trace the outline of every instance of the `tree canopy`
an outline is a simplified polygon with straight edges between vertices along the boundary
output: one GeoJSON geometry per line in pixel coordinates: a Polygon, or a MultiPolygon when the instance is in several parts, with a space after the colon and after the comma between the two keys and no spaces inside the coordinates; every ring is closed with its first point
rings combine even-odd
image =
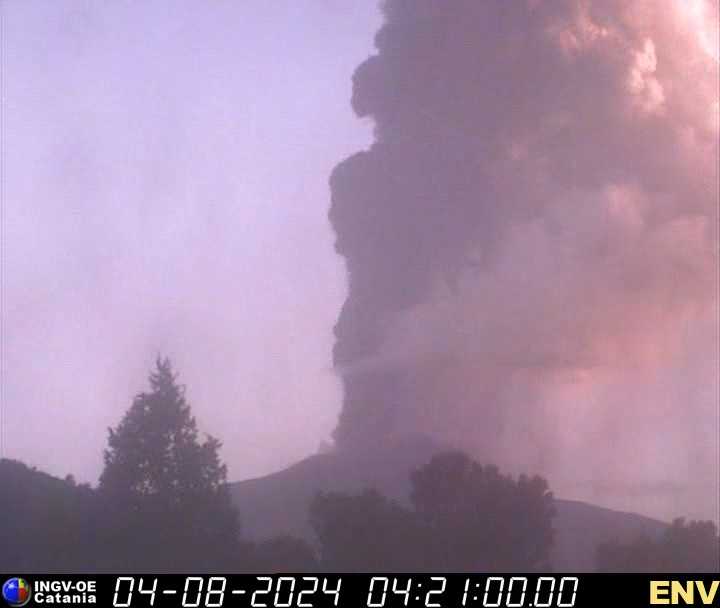
{"type": "Polygon", "coordinates": [[[381,571],[393,572],[408,571],[422,571],[427,547],[424,530],[419,524],[413,512],[388,499],[373,489],[368,489],[357,495],[347,495],[339,493],[322,493],[317,495],[310,508],[310,520],[318,539],[320,547],[320,562],[323,570],[332,571],[360,572],[381,571]]]}
{"type": "Polygon", "coordinates": [[[433,541],[432,551],[445,571],[521,571],[541,569],[546,566],[553,540],[552,519],[555,513],[552,495],[544,478],[521,475],[516,481],[510,476],[501,474],[494,465],[483,466],[462,452],[455,451],[436,455],[429,463],[412,474],[412,502],[419,517],[430,528],[433,541]]]}
{"type": "Polygon", "coordinates": [[[105,467],[100,478],[99,490],[115,519],[113,541],[118,548],[119,566],[138,568],[138,559],[149,569],[170,570],[212,568],[213,564],[226,563],[235,550],[239,531],[237,516],[226,486],[226,468],[219,458],[220,441],[208,435],[201,440],[196,421],[186,400],[184,387],[178,384],[169,359],[158,358],[155,368],[149,377],[150,391],[138,394],[127,412],[116,428],[109,429],[108,446],[104,455],[105,467]]]}
{"type": "Polygon", "coordinates": [[[716,525],[711,521],[694,521],[686,522],[682,517],[674,520],[661,537],[657,538],[641,536],[630,542],[610,542],[601,544],[597,551],[597,569],[606,572],[720,572],[720,541],[716,525]]]}
{"type": "Polygon", "coordinates": [[[459,451],[437,454],[429,463],[411,474],[412,491],[410,508],[404,507],[371,490],[353,496],[334,493],[318,495],[311,508],[311,522],[319,541],[322,567],[329,569],[352,571],[524,571],[546,567],[552,540],[553,498],[545,481],[538,477],[520,476],[517,480],[500,474],[494,466],[483,467],[459,451]]]}

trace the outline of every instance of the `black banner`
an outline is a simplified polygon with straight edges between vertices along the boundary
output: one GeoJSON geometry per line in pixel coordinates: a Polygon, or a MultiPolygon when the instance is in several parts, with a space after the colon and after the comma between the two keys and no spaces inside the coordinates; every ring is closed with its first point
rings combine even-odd
{"type": "Polygon", "coordinates": [[[577,574],[517,575],[452,574],[448,575],[379,574],[218,575],[53,575],[12,573],[2,577],[2,596],[6,606],[100,606],[107,608],[374,608],[556,608],[619,607],[628,608],[664,605],[693,606],[720,606],[720,575],[577,574]]]}

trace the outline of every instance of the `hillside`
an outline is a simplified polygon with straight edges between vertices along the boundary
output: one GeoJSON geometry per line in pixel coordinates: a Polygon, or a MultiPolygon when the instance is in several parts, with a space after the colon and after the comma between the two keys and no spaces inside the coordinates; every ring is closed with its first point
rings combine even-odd
{"type": "Polygon", "coordinates": [[[72,561],[78,557],[74,550],[89,542],[92,533],[87,523],[91,520],[93,494],[89,487],[75,485],[71,480],[62,480],[12,460],[2,459],[0,463],[0,486],[3,490],[3,497],[0,503],[0,521],[7,523],[0,528],[0,571],[81,571],[89,566],[82,560],[72,561]]]}
{"type": "MultiPolygon", "coordinates": [[[[244,535],[259,540],[282,534],[289,534],[311,540],[312,532],[307,521],[308,505],[317,491],[356,492],[366,487],[374,487],[388,496],[406,502],[409,491],[408,472],[427,462],[440,447],[427,439],[413,439],[385,448],[366,453],[340,452],[313,455],[279,472],[263,477],[235,483],[231,486],[233,498],[239,509],[244,535]]],[[[572,572],[593,570],[595,547],[601,542],[617,539],[630,539],[640,534],[659,535],[667,524],[636,514],[615,511],[576,501],[557,499],[556,504],[557,514],[555,518],[556,542],[553,552],[553,563],[556,571],[572,572]]]]}

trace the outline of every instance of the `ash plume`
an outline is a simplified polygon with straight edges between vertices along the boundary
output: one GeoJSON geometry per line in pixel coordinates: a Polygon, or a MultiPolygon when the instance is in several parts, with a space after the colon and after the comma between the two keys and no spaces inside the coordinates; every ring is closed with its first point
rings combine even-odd
{"type": "Polygon", "coordinates": [[[336,433],[339,447],[365,449],[407,434],[429,434],[512,469],[542,472],[560,493],[668,517],[679,514],[717,518],[717,392],[718,110],[717,1],[647,0],[569,1],[388,0],[383,6],[385,21],[376,38],[377,53],[357,68],[353,78],[352,108],[375,123],[375,143],[336,166],[331,178],[332,202],[330,217],[348,273],[348,294],[336,326],[335,364],[344,382],[344,403],[336,433]],[[623,492],[629,484],[644,491],[623,492]]]}

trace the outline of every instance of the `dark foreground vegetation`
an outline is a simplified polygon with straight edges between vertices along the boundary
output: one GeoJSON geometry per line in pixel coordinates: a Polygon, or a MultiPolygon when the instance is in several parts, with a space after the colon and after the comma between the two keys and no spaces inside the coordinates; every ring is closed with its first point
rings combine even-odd
{"type": "MultiPolygon", "coordinates": [[[[537,477],[510,478],[491,466],[482,466],[461,452],[442,452],[411,474],[409,504],[402,505],[369,488],[359,494],[317,493],[308,513],[315,539],[315,543],[284,535],[258,543],[245,539],[228,490],[225,466],[218,457],[219,441],[201,434],[169,361],[160,359],[150,377],[150,391],[139,394],[117,427],[110,430],[104,457],[105,466],[97,488],[75,483],[71,475],[63,481],[9,460],[0,461],[0,482],[4,492],[0,507],[0,570],[21,572],[122,571],[183,572],[235,571],[239,572],[384,571],[450,572],[459,571],[549,571],[553,533],[554,499],[544,479],[537,477]]],[[[714,523],[675,521],[661,538],[643,537],[617,540],[597,547],[597,568],[606,571],[718,571],[718,533],[714,523]]]]}

